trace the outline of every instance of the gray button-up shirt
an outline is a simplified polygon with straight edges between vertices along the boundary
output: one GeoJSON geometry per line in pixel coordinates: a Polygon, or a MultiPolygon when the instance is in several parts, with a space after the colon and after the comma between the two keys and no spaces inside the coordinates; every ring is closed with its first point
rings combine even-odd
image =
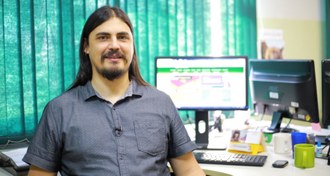
{"type": "Polygon", "coordinates": [[[191,141],[188,135],[173,103],[167,95],[150,86],[142,86],[133,81],[123,98],[113,105],[100,97],[97,94],[89,82],[83,86],[79,86],[50,101],[45,108],[41,120],[34,137],[23,160],[26,162],[44,169],[55,172],[60,171],[62,176],[70,175],[89,176],[93,175],[130,176],[153,175],[151,176],[170,175],[167,166],[168,159],[182,155],[195,149],[196,145],[191,141]]]}

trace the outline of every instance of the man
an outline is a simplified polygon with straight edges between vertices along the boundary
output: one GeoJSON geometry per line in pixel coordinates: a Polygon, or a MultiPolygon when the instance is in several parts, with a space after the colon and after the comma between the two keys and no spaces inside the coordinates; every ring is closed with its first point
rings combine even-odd
{"type": "Polygon", "coordinates": [[[76,79],[71,88],[62,95],[49,102],[45,108],[36,133],[23,160],[31,165],[29,176],[57,175],[58,170],[62,176],[71,175],[112,175],[154,175],[171,175],[166,163],[170,163],[175,175],[194,176],[205,175],[191,152],[197,147],[190,139],[186,131],[173,103],[167,95],[159,91],[145,82],[140,75],[133,37],[133,28],[129,19],[123,11],[115,7],[104,6],[96,10],[87,20],[82,32],[80,47],[80,68],[76,79]]]}

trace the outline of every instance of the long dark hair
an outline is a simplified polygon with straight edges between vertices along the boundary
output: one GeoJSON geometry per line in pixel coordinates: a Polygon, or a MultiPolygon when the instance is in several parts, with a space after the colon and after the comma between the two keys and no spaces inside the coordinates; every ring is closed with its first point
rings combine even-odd
{"type": "MultiPolygon", "coordinates": [[[[87,20],[84,26],[81,37],[80,42],[79,54],[80,60],[80,65],[78,73],[75,80],[69,89],[75,88],[80,85],[84,85],[85,84],[92,79],[92,66],[89,57],[89,55],[84,52],[85,48],[85,42],[89,43],[88,42],[88,38],[90,33],[97,27],[103,23],[111,18],[116,17],[120,19],[127,24],[131,31],[133,36],[133,27],[131,23],[129,18],[124,11],[117,7],[111,7],[107,5],[102,7],[101,7],[91,14],[87,20]]],[[[134,51],[132,60],[131,64],[129,68],[129,80],[135,79],[138,84],[145,85],[149,85],[142,77],[139,69],[137,57],[136,52],[135,44],[133,44],[134,51]]]]}

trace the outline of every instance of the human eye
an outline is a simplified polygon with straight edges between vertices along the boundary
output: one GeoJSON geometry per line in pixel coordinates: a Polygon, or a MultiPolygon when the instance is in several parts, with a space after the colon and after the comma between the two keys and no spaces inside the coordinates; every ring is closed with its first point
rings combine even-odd
{"type": "Polygon", "coordinates": [[[105,41],[109,39],[111,37],[109,35],[105,34],[100,33],[102,34],[98,34],[96,37],[97,40],[101,41],[105,41]]]}
{"type": "Polygon", "coordinates": [[[101,41],[104,41],[108,39],[109,37],[102,35],[103,36],[98,36],[97,39],[101,41]]]}
{"type": "Polygon", "coordinates": [[[120,40],[125,41],[130,39],[129,35],[126,33],[120,33],[122,34],[118,34],[117,38],[120,40]]]}

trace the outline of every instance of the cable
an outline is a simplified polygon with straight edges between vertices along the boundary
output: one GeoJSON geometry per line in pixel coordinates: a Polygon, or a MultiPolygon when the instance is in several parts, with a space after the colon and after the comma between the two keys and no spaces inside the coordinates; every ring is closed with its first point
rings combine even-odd
{"type": "Polygon", "coordinates": [[[266,110],[268,107],[268,105],[264,104],[263,107],[263,111],[260,121],[262,121],[265,115],[266,111],[266,110]]]}
{"type": "Polygon", "coordinates": [[[290,124],[292,120],[292,118],[290,118],[290,119],[286,126],[281,130],[279,131],[282,132],[287,131],[285,129],[291,130],[290,129],[288,126],[290,125],[290,124]]]}

